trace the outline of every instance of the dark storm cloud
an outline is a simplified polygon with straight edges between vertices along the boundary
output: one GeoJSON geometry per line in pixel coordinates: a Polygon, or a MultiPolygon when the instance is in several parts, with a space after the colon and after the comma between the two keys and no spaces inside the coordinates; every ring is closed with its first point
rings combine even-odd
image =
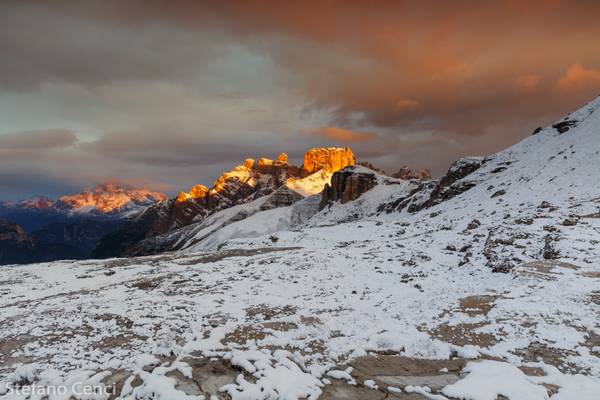
{"type": "MultiPolygon", "coordinates": [[[[219,48],[210,45],[210,41],[191,37],[173,27],[153,26],[134,31],[126,24],[116,24],[98,19],[74,18],[62,7],[53,8],[43,3],[14,2],[12,7],[4,5],[0,13],[0,47],[3,51],[3,60],[0,64],[0,86],[13,90],[28,90],[48,82],[66,82],[87,85],[96,85],[129,80],[135,81],[189,79],[192,75],[200,57],[219,57],[219,48]]],[[[111,7],[108,1],[105,6],[111,7]]]]}

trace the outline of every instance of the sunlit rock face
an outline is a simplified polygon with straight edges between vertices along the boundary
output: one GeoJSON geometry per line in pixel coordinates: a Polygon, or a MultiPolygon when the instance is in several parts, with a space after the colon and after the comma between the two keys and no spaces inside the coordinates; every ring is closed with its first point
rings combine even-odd
{"type": "Polygon", "coordinates": [[[309,174],[322,170],[329,172],[333,172],[356,164],[356,157],[350,148],[345,147],[343,148],[315,148],[311,149],[305,153],[304,158],[303,169],[309,174]]]}
{"type": "Polygon", "coordinates": [[[199,184],[192,187],[189,192],[180,192],[177,198],[177,202],[183,202],[189,199],[195,199],[202,198],[208,195],[210,191],[210,189],[203,185],[199,184]]]}
{"type": "Polygon", "coordinates": [[[213,198],[224,197],[229,198],[236,197],[241,198],[251,194],[250,192],[259,192],[266,195],[265,191],[271,192],[281,186],[287,179],[301,177],[302,171],[299,167],[288,164],[288,157],[286,153],[281,153],[275,160],[264,158],[260,158],[256,161],[251,158],[247,158],[242,164],[235,167],[230,171],[223,173],[214,183],[211,189],[203,185],[199,184],[191,188],[189,192],[180,192],[176,200],[179,204],[191,200],[204,200],[208,203],[214,204],[213,198]]]}
{"type": "MultiPolygon", "coordinates": [[[[242,164],[235,167],[230,171],[223,173],[214,183],[211,189],[199,184],[194,186],[187,192],[180,192],[176,199],[178,203],[194,200],[204,200],[208,203],[215,203],[210,199],[214,197],[244,198],[252,192],[258,192],[263,195],[273,191],[279,187],[290,182],[295,182],[317,172],[331,173],[356,163],[356,158],[351,149],[347,148],[313,148],[305,153],[303,166],[299,167],[288,164],[288,157],[287,153],[282,153],[274,160],[262,157],[257,160],[248,157],[242,164]]],[[[321,190],[325,183],[329,182],[329,177],[325,177],[317,193],[321,190]]],[[[288,185],[291,189],[293,185],[288,185]]]]}
{"type": "MultiPolygon", "coordinates": [[[[294,203],[298,198],[320,193],[330,181],[332,173],[357,162],[351,148],[312,148],[304,156],[304,165],[301,167],[290,164],[286,153],[282,153],[274,159],[266,158],[246,158],[243,163],[222,174],[210,188],[203,185],[196,185],[186,192],[181,192],[175,199],[151,206],[113,235],[102,240],[94,255],[98,257],[105,257],[121,255],[132,255],[137,243],[171,232],[190,224],[199,222],[219,211],[241,204],[245,204],[264,196],[270,195],[281,188],[287,188],[276,195],[271,205],[277,207],[294,203]]],[[[149,255],[156,249],[147,249],[149,255]]],[[[136,250],[135,255],[144,254],[136,250]]]]}
{"type": "Polygon", "coordinates": [[[93,211],[106,214],[119,212],[147,206],[167,199],[167,196],[161,193],[144,189],[133,188],[112,183],[107,183],[96,186],[94,189],[73,195],[60,197],[55,206],[59,209],[85,212],[86,211],[93,211]]]}

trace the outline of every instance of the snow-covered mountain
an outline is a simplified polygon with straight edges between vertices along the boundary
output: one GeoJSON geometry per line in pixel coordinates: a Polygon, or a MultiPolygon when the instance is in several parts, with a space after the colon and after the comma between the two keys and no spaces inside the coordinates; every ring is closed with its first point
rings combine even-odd
{"type": "Polygon", "coordinates": [[[45,210],[52,208],[55,203],[55,201],[45,196],[37,196],[29,198],[17,202],[14,205],[14,207],[22,209],[26,209],[45,210]]]}
{"type": "Polygon", "coordinates": [[[155,203],[166,200],[167,196],[159,192],[112,183],[106,183],[98,185],[92,189],[71,195],[64,195],[55,200],[45,196],[36,196],[13,203],[3,202],[3,208],[8,209],[21,210],[25,211],[50,212],[62,214],[78,215],[87,214],[101,216],[127,217],[155,203]]]}
{"type": "Polygon", "coordinates": [[[284,187],[299,195],[287,193],[290,203],[281,203],[283,196],[279,205],[287,205],[301,197],[319,193],[329,181],[334,171],[356,163],[356,159],[350,148],[314,148],[307,151],[301,167],[289,164],[287,155],[283,152],[274,160],[263,158],[256,160],[250,158],[219,177],[210,189],[203,185],[197,185],[191,188],[189,192],[182,192],[174,199],[149,207],[118,231],[104,238],[94,253],[95,257],[154,254],[160,252],[174,249],[181,240],[177,235],[188,235],[187,225],[200,224],[208,217],[223,210],[257,201],[262,202],[266,196],[274,195],[277,190],[284,187]]]}
{"type": "Polygon", "coordinates": [[[174,252],[137,258],[1,267],[0,364],[0,396],[20,387],[84,384],[98,387],[98,399],[273,399],[596,400],[600,391],[600,162],[600,98],[498,154],[457,160],[440,180],[396,179],[358,165],[335,171],[322,194],[303,196],[283,184],[274,191],[213,212],[201,219],[153,238],[174,252]],[[108,386],[113,394],[99,393],[108,386]]]}
{"type": "Polygon", "coordinates": [[[0,264],[11,263],[24,263],[56,260],[61,259],[76,259],[87,258],[97,245],[101,238],[117,229],[129,218],[151,205],[166,199],[164,194],[144,189],[138,189],[107,182],[92,189],[77,194],[60,197],[57,201],[40,195],[13,203],[3,203],[0,207],[0,216],[26,232],[32,244],[26,251],[22,251],[21,247],[10,241],[0,239],[0,244],[4,250],[0,256],[0,264]]]}
{"type": "Polygon", "coordinates": [[[145,189],[141,189],[113,183],[103,183],[90,190],[73,195],[60,197],[57,202],[53,204],[54,209],[65,211],[71,213],[92,213],[102,215],[130,216],[153,204],[166,200],[167,196],[162,193],[145,189]]]}

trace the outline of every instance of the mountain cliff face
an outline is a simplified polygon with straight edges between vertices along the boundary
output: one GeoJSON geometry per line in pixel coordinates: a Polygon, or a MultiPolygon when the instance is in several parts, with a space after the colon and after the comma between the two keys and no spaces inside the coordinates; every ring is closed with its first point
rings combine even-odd
{"type": "Polygon", "coordinates": [[[74,243],[68,243],[65,241],[55,241],[46,239],[40,241],[33,235],[28,235],[21,226],[10,222],[4,219],[0,219],[0,265],[9,264],[19,264],[51,261],[59,259],[78,259],[83,258],[82,254],[74,243]]]}
{"type": "Polygon", "coordinates": [[[33,249],[33,241],[18,224],[13,224],[6,220],[0,218],[0,264],[8,264],[17,263],[23,260],[28,263],[34,259],[29,255],[33,249]]]}
{"type": "Polygon", "coordinates": [[[334,172],[347,166],[356,164],[356,158],[351,149],[347,147],[343,148],[315,148],[311,149],[305,153],[304,158],[303,169],[309,174],[322,170],[329,172],[334,172]]]}
{"type": "Polygon", "coordinates": [[[319,193],[330,179],[332,172],[355,163],[356,159],[350,148],[313,148],[304,155],[304,164],[300,167],[289,164],[287,155],[283,152],[274,160],[266,158],[246,159],[244,163],[221,175],[210,188],[203,185],[196,185],[187,192],[182,192],[174,199],[149,207],[118,231],[108,235],[99,243],[98,247],[93,253],[94,257],[107,257],[123,255],[141,255],[165,250],[165,246],[154,240],[150,240],[151,244],[138,245],[142,241],[168,233],[191,224],[200,222],[213,213],[239,205],[248,203],[271,194],[283,186],[303,196],[319,193]]]}
{"type": "Polygon", "coordinates": [[[124,222],[118,219],[75,219],[63,222],[51,224],[37,230],[33,231],[30,235],[37,245],[52,246],[66,246],[72,249],[67,257],[57,255],[58,259],[65,258],[76,258],[81,259],[88,258],[99,242],[103,237],[119,228],[124,222]]]}
{"type": "Polygon", "coordinates": [[[177,197],[176,202],[181,203],[192,201],[200,203],[211,209],[229,207],[236,204],[247,202],[249,197],[254,199],[270,193],[289,179],[303,177],[305,173],[302,168],[288,164],[286,153],[281,153],[276,160],[261,158],[257,161],[253,159],[246,159],[243,164],[236,166],[233,170],[223,173],[214,183],[210,189],[203,185],[197,185],[191,188],[189,192],[181,192],[177,197]]]}
{"type": "Polygon", "coordinates": [[[346,168],[333,174],[330,184],[326,184],[321,196],[320,208],[323,208],[330,203],[336,201],[344,204],[350,201],[356,200],[362,194],[377,185],[377,180],[375,172],[364,167],[360,166],[356,166],[346,168]]]}

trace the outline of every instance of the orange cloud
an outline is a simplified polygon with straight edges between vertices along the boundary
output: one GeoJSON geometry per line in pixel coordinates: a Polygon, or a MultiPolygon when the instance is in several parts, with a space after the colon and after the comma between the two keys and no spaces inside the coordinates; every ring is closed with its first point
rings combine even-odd
{"type": "Polygon", "coordinates": [[[559,79],[558,84],[559,89],[564,90],[580,89],[585,87],[594,86],[600,86],[600,69],[590,69],[586,68],[580,64],[572,64],[567,70],[565,74],[559,79]]]}
{"type": "Polygon", "coordinates": [[[371,132],[364,132],[354,131],[337,127],[332,126],[328,127],[323,127],[314,129],[310,131],[311,134],[325,138],[333,141],[349,143],[353,143],[370,141],[378,137],[377,133],[371,132]]]}
{"type": "Polygon", "coordinates": [[[517,88],[521,91],[527,92],[531,91],[539,86],[541,79],[540,75],[532,74],[521,75],[516,81],[517,88]]]}
{"type": "Polygon", "coordinates": [[[419,101],[412,99],[401,99],[403,100],[399,100],[396,104],[396,109],[400,110],[401,111],[413,110],[419,107],[420,105],[419,101]]]}

